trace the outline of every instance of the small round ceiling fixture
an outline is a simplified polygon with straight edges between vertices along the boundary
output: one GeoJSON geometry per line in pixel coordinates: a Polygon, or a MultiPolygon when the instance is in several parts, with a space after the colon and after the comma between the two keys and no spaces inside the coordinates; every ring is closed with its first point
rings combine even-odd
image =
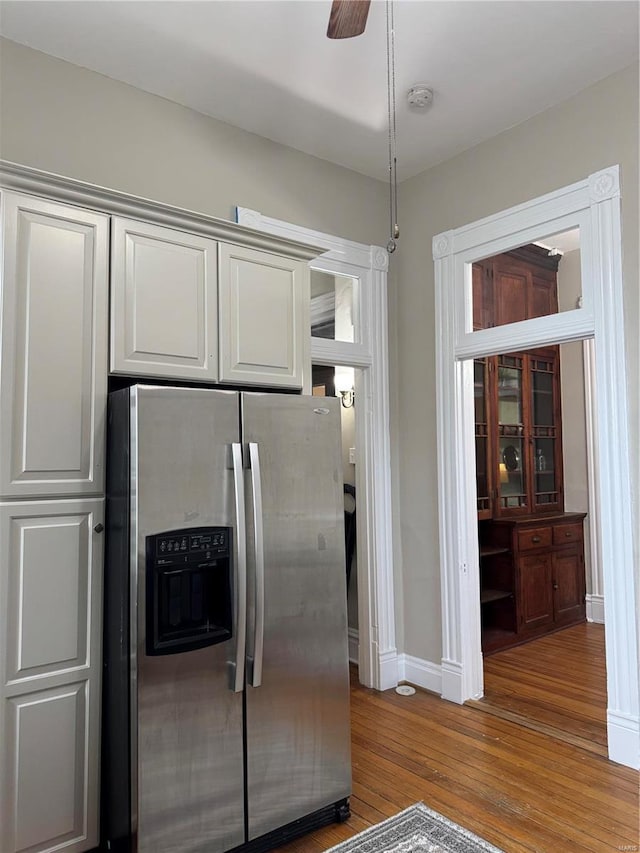
{"type": "Polygon", "coordinates": [[[425,109],[430,106],[433,100],[433,90],[425,84],[416,84],[410,88],[407,94],[407,99],[410,106],[420,109],[425,109]]]}

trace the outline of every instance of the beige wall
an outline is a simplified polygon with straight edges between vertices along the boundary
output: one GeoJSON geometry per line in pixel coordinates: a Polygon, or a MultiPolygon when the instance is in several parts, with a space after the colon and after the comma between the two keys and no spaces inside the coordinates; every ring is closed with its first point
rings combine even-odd
{"type": "Polygon", "coordinates": [[[96,73],[78,67],[6,40],[0,40],[0,157],[12,161],[226,219],[233,219],[235,205],[256,209],[264,214],[361,242],[378,244],[386,242],[386,187],[382,183],[238,129],[96,73]]]}
{"type": "MultiPolygon", "coordinates": [[[[638,71],[632,68],[606,80],[554,108],[400,185],[400,247],[392,259],[389,280],[395,590],[398,650],[439,662],[441,642],[436,483],[434,292],[430,237],[586,177],[589,173],[617,162],[622,165],[625,306],[632,433],[632,468],[636,485],[640,477],[638,442],[638,71]]],[[[23,164],[225,218],[232,218],[235,204],[256,209],[266,214],[365,243],[386,244],[387,192],[385,184],[226,125],[165,100],[5,40],[0,51],[0,156],[23,164]]]]}
{"type": "MultiPolygon", "coordinates": [[[[108,78],[0,38],[0,158],[227,219],[233,219],[235,205],[256,209],[268,215],[367,244],[386,243],[387,189],[385,184],[246,132],[108,78]]],[[[353,482],[356,468],[348,462],[348,447],[354,446],[353,409],[344,410],[345,480],[353,482]]],[[[349,598],[349,625],[357,628],[357,598],[356,561],[354,557],[349,598]]]]}
{"type": "MultiPolygon", "coordinates": [[[[565,510],[588,513],[589,505],[587,457],[583,343],[579,341],[561,345],[560,350],[562,427],[565,510]]],[[[574,308],[581,293],[581,258],[579,249],[566,253],[561,259],[558,270],[558,299],[560,312],[574,308]]],[[[590,519],[587,513],[584,526],[586,590],[590,595],[593,591],[590,539],[590,519]]]]}
{"type": "Polygon", "coordinates": [[[441,634],[436,485],[436,457],[434,275],[430,241],[435,234],[453,229],[581,179],[595,171],[616,163],[621,165],[622,195],[624,304],[631,439],[631,464],[635,493],[635,524],[638,528],[638,476],[640,469],[638,414],[638,69],[637,65],[596,84],[567,101],[400,185],[399,207],[402,236],[395,259],[399,282],[395,301],[390,301],[393,365],[400,416],[394,420],[393,444],[396,448],[399,480],[399,527],[401,534],[404,623],[404,652],[438,663],[441,655],[441,634]]]}

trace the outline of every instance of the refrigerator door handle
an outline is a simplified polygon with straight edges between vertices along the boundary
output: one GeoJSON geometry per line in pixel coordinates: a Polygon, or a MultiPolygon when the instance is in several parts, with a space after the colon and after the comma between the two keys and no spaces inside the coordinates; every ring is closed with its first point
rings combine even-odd
{"type": "Polygon", "coordinates": [[[253,655],[249,658],[250,674],[250,684],[254,687],[260,687],[262,680],[263,653],[264,637],[264,610],[265,606],[264,589],[264,540],[263,517],[259,444],[250,441],[249,446],[254,520],[255,564],[255,611],[254,642],[253,655]]]}
{"type": "Polygon", "coordinates": [[[235,626],[236,650],[235,661],[230,664],[230,689],[236,692],[242,692],[244,688],[244,667],[246,651],[247,591],[247,569],[246,526],[244,484],[244,475],[242,457],[242,447],[240,443],[231,444],[236,516],[237,560],[235,575],[235,626]]]}

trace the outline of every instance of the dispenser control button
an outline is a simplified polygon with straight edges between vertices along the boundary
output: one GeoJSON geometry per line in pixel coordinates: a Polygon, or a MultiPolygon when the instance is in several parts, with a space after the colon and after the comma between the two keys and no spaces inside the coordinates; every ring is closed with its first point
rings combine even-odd
{"type": "Polygon", "coordinates": [[[215,538],[211,535],[200,534],[191,536],[191,550],[195,550],[200,551],[206,550],[211,547],[213,538],[215,538]]]}

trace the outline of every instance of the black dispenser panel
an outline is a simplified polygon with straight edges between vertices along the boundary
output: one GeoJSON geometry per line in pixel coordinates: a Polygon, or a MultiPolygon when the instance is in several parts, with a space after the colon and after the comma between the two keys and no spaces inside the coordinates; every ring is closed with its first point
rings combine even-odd
{"type": "Polygon", "coordinates": [[[226,641],[232,637],[231,603],[232,531],[231,527],[200,527],[162,532],[146,537],[146,651],[148,655],[161,655],[185,652],[226,641]]]}

